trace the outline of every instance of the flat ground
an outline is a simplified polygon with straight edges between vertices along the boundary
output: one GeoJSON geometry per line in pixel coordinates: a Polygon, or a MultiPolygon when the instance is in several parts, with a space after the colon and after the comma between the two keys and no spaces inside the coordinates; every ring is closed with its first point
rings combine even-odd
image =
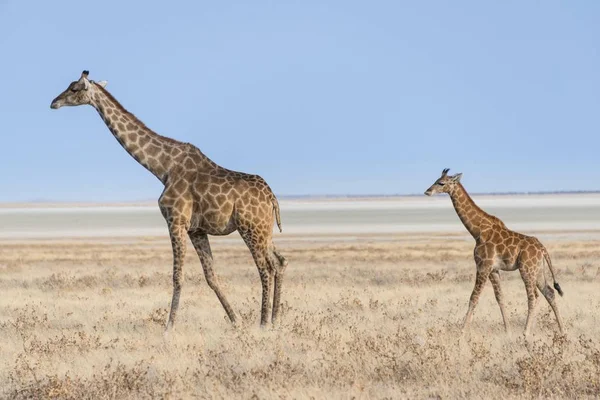
{"type": "Polygon", "coordinates": [[[343,398],[466,398],[600,397],[600,242],[597,232],[574,231],[537,234],[549,250],[566,296],[557,300],[568,330],[566,338],[558,335],[556,322],[546,302],[540,303],[533,339],[527,342],[520,336],[526,319],[526,293],[518,272],[502,273],[502,277],[512,335],[505,335],[491,285],[486,286],[468,335],[460,339],[460,322],[465,313],[475,274],[472,258],[472,239],[459,232],[445,234],[417,233],[362,234],[276,235],[275,241],[290,263],[285,280],[282,323],[278,328],[259,329],[260,283],[250,255],[237,234],[212,240],[217,272],[228,298],[243,321],[238,328],[231,327],[214,293],[206,285],[198,259],[190,245],[185,269],[186,275],[179,317],[174,333],[165,341],[162,335],[171,294],[171,256],[168,238],[152,236],[3,239],[0,243],[0,398],[343,398]]]}

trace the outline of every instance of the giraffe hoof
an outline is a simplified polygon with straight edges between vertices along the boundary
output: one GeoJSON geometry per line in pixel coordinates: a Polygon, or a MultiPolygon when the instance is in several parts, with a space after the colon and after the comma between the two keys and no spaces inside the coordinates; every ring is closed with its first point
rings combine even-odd
{"type": "Polygon", "coordinates": [[[270,326],[271,325],[267,322],[261,322],[260,326],[261,330],[267,330],[270,326]]]}
{"type": "Polygon", "coordinates": [[[172,324],[167,324],[164,331],[163,332],[163,339],[168,339],[171,335],[171,331],[172,333],[173,328],[172,324]]]}

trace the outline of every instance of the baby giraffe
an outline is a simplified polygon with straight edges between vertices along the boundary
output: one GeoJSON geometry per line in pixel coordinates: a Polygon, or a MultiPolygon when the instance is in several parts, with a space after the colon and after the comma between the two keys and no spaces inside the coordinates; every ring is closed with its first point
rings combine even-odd
{"type": "Polygon", "coordinates": [[[509,230],[500,219],[485,212],[476,205],[460,182],[462,174],[452,176],[448,175],[449,169],[444,169],[441,176],[424,194],[428,196],[438,193],[448,193],[459,217],[465,227],[474,238],[476,242],[474,256],[477,271],[475,285],[470,298],[468,310],[463,325],[463,333],[467,330],[482,290],[487,280],[491,281],[502,316],[506,332],[509,332],[500,284],[499,270],[512,271],[518,269],[524,282],[528,300],[528,314],[524,333],[525,337],[529,336],[534,322],[534,314],[538,300],[538,294],[535,287],[543,294],[553,310],[556,317],[561,334],[564,334],[563,324],[556,304],[554,290],[547,284],[543,267],[543,261],[545,260],[552,275],[554,289],[562,296],[563,292],[555,279],[555,273],[548,253],[546,249],[537,238],[509,230]]]}

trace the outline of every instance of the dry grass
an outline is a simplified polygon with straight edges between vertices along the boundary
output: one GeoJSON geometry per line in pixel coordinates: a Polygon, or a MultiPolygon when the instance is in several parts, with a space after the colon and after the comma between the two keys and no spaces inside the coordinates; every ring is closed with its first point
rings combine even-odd
{"type": "Polygon", "coordinates": [[[470,335],[459,341],[459,323],[465,312],[474,277],[471,242],[462,237],[345,238],[341,241],[326,238],[279,240],[279,247],[290,261],[285,284],[282,326],[263,330],[258,327],[260,293],[258,275],[241,241],[214,240],[213,248],[218,272],[227,295],[243,321],[237,330],[229,325],[215,295],[205,284],[198,261],[190,247],[181,309],[175,332],[166,342],[162,336],[171,290],[169,242],[163,238],[148,238],[104,240],[4,242],[0,250],[0,380],[1,398],[346,398],[455,398],[600,397],[600,243],[594,241],[546,240],[566,296],[558,301],[568,330],[567,338],[556,335],[556,324],[546,303],[540,308],[532,342],[520,338],[526,315],[525,293],[518,272],[502,275],[513,336],[505,337],[491,287],[487,287],[477,309],[470,335]]]}

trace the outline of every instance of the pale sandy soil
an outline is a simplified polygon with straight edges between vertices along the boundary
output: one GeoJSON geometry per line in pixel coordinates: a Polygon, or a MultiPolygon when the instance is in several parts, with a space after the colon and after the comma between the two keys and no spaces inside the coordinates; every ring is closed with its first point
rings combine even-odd
{"type": "Polygon", "coordinates": [[[520,336],[526,317],[525,292],[518,272],[502,274],[512,332],[508,338],[503,332],[500,315],[490,285],[484,290],[470,334],[460,340],[459,323],[464,315],[474,279],[473,242],[458,229],[456,234],[429,234],[277,235],[276,242],[290,262],[284,286],[284,310],[281,326],[262,330],[258,327],[260,294],[258,273],[238,235],[213,241],[216,269],[228,298],[242,319],[241,326],[233,329],[213,292],[206,286],[197,257],[189,246],[181,308],[175,331],[166,342],[162,335],[171,293],[169,241],[163,237],[3,239],[0,243],[0,398],[359,398],[592,398],[600,396],[600,247],[597,231],[540,234],[553,258],[565,297],[558,300],[568,331],[566,339],[557,335],[556,323],[545,302],[540,308],[532,341],[526,342],[520,336]]]}

